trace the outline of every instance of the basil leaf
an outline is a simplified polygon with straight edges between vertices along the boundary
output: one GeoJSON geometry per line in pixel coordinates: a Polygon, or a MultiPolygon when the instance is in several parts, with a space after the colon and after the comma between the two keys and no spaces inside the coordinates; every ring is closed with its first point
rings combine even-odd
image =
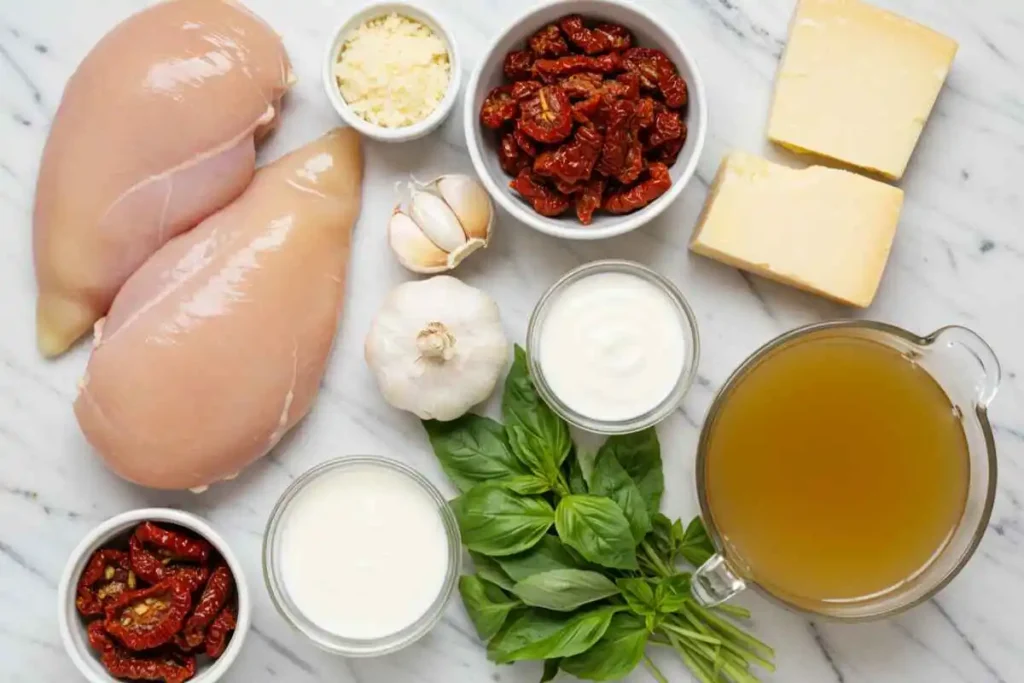
{"type": "Polygon", "coordinates": [[[575,569],[559,569],[532,575],[515,584],[512,591],[525,605],[563,612],[572,611],[585,604],[606,598],[620,592],[615,584],[601,573],[575,569]]]}
{"type": "Polygon", "coordinates": [[[513,491],[522,495],[539,495],[550,491],[552,488],[551,484],[545,479],[533,474],[526,474],[504,479],[496,480],[497,483],[513,491]]]}
{"type": "Polygon", "coordinates": [[[673,524],[669,518],[659,512],[651,517],[652,530],[646,539],[666,564],[673,565],[677,552],[677,547],[673,532],[673,524]]]}
{"type": "Polygon", "coordinates": [[[590,482],[590,493],[612,499],[620,508],[628,521],[634,541],[634,545],[638,545],[652,528],[652,524],[644,498],[639,489],[611,451],[602,449],[596,459],[590,482]]]}
{"type": "Polygon", "coordinates": [[[556,678],[559,671],[559,666],[562,659],[549,659],[544,662],[543,674],[540,683],[548,683],[556,678]]]}
{"type": "Polygon", "coordinates": [[[422,421],[436,456],[449,479],[462,492],[467,491],[479,482],[513,477],[528,474],[513,453],[501,424],[491,419],[472,414],[468,414],[449,422],[432,420],[422,421]]]}
{"type": "Polygon", "coordinates": [[[583,474],[581,465],[578,457],[573,452],[567,461],[568,465],[566,474],[566,478],[568,483],[570,492],[574,494],[587,494],[589,491],[587,482],[583,474]]]}
{"type": "Polygon", "coordinates": [[[510,555],[532,548],[546,533],[553,523],[554,511],[544,498],[520,496],[496,482],[479,484],[451,503],[460,528],[463,542],[469,550],[492,556],[510,555]]]}
{"type": "Polygon", "coordinates": [[[635,433],[611,436],[600,449],[599,456],[601,452],[610,453],[622,466],[637,486],[645,501],[649,514],[653,515],[659,511],[664,488],[664,479],[659,441],[655,429],[652,427],[635,433]]]}
{"type": "Polygon", "coordinates": [[[672,614],[680,611],[684,605],[691,599],[690,592],[690,574],[677,574],[659,581],[654,594],[654,602],[656,610],[659,614],[672,614]]]}
{"type": "Polygon", "coordinates": [[[590,649],[582,653],[563,660],[560,664],[561,669],[581,679],[596,681],[610,681],[622,679],[635,669],[643,658],[649,634],[642,619],[627,613],[619,613],[614,616],[604,636],[590,649]]]}
{"type": "Polygon", "coordinates": [[[506,427],[510,431],[515,427],[523,428],[536,441],[536,447],[541,449],[545,460],[554,463],[557,470],[568,454],[572,444],[567,423],[551,410],[537,393],[529,373],[526,352],[516,344],[513,363],[505,383],[502,402],[502,410],[506,427]]]}
{"type": "Polygon", "coordinates": [[[615,613],[622,610],[622,606],[608,606],[589,611],[572,614],[555,613],[531,608],[513,619],[488,645],[488,656],[492,661],[501,664],[524,660],[538,660],[572,656],[584,652],[594,645],[606,632],[615,613]]]}
{"type": "Polygon", "coordinates": [[[515,583],[504,571],[494,558],[471,551],[469,553],[473,561],[477,576],[481,579],[489,582],[507,591],[511,591],[515,583]]]}
{"type": "Polygon", "coordinates": [[[678,542],[678,551],[688,563],[699,568],[715,554],[715,550],[704,525],[700,517],[695,517],[686,528],[678,542]]]}
{"type": "Polygon", "coordinates": [[[635,546],[629,523],[621,510],[611,499],[590,495],[571,495],[561,499],[555,513],[555,524],[559,536],[564,543],[577,551],[587,560],[605,567],[621,569],[638,569],[635,546]]]}
{"type": "Polygon", "coordinates": [[[522,464],[537,477],[542,479],[552,484],[558,480],[559,466],[554,453],[523,427],[515,425],[510,425],[507,430],[510,444],[513,452],[522,464]]]}
{"type": "Polygon", "coordinates": [[[653,616],[657,613],[655,597],[655,591],[648,579],[640,578],[623,578],[616,582],[631,611],[640,616],[653,616]]]}
{"type": "Polygon", "coordinates": [[[535,546],[524,552],[494,559],[514,582],[522,581],[533,575],[553,570],[579,568],[577,563],[556,535],[545,535],[535,546]]]}
{"type": "Polygon", "coordinates": [[[485,641],[497,634],[503,625],[511,611],[522,604],[517,601],[508,597],[500,588],[475,576],[465,575],[459,579],[459,589],[463,602],[480,638],[485,641]]]}

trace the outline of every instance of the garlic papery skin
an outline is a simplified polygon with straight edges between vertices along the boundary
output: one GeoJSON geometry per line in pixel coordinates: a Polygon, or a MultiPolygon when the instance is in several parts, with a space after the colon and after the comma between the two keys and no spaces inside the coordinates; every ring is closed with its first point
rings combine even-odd
{"type": "Polygon", "coordinates": [[[433,185],[447,205],[451,208],[458,218],[467,238],[488,241],[493,221],[494,212],[490,198],[479,182],[468,176],[460,174],[453,174],[440,177],[434,181],[433,185]]]}
{"type": "Polygon", "coordinates": [[[431,192],[412,188],[411,195],[410,208],[409,213],[414,221],[434,244],[446,252],[453,252],[463,245],[468,240],[455,212],[445,202],[441,197],[431,192]]]}
{"type": "Polygon", "coordinates": [[[442,175],[426,184],[412,180],[409,186],[411,196],[408,212],[396,207],[388,226],[389,243],[402,265],[414,272],[426,274],[440,273],[453,269],[472,253],[488,245],[495,213],[490,198],[480,183],[470,176],[459,174],[442,175]]]}
{"type": "Polygon", "coordinates": [[[397,408],[411,412],[421,418],[448,421],[458,418],[491,395],[507,363],[509,345],[501,324],[498,306],[489,295],[452,277],[441,275],[426,280],[403,283],[390,293],[374,320],[365,343],[365,358],[386,401],[397,408]]]}

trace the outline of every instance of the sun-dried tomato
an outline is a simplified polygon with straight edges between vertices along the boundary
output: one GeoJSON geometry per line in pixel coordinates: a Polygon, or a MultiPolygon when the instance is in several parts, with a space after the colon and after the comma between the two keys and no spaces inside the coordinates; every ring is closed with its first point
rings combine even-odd
{"type": "Polygon", "coordinates": [[[652,148],[657,147],[669,141],[679,139],[684,134],[685,126],[678,111],[667,109],[663,109],[655,114],[653,125],[648,141],[648,146],[652,148]]]}
{"type": "Polygon", "coordinates": [[[632,42],[632,37],[624,27],[612,24],[603,24],[594,29],[587,28],[582,17],[578,15],[569,15],[559,20],[559,25],[571,43],[588,55],[594,55],[614,50],[621,50],[629,47],[632,42]]]}
{"type": "Polygon", "coordinates": [[[604,199],[603,208],[613,214],[619,214],[628,213],[648,205],[666,192],[671,187],[671,180],[668,167],[664,164],[657,162],[649,165],[648,170],[649,177],[645,180],[632,187],[610,194],[604,199]]]}
{"type": "Polygon", "coordinates": [[[633,142],[633,127],[635,104],[630,100],[616,100],[608,105],[605,110],[605,119],[606,127],[602,151],[596,167],[600,174],[610,177],[616,177],[626,163],[627,155],[633,142]]]}
{"type": "Polygon", "coordinates": [[[164,681],[164,683],[183,683],[196,675],[196,660],[194,656],[170,652],[149,656],[137,656],[124,651],[118,647],[101,656],[101,662],[110,674],[116,678],[139,681],[164,681]]]}
{"type": "Polygon", "coordinates": [[[110,603],[126,590],[134,590],[136,586],[136,574],[131,571],[128,552],[109,549],[103,549],[93,554],[79,580],[76,593],[76,607],[83,616],[93,616],[102,615],[106,604],[110,603]]]}
{"type": "Polygon", "coordinates": [[[523,80],[517,82],[512,85],[511,94],[512,98],[518,101],[525,99],[537,93],[544,84],[536,80],[523,80]]]}
{"type": "Polygon", "coordinates": [[[509,80],[517,81],[532,78],[532,68],[535,58],[535,54],[528,50],[519,50],[508,53],[505,58],[503,65],[504,74],[509,80]]]}
{"type": "Polygon", "coordinates": [[[585,185],[581,182],[577,183],[572,183],[566,182],[556,177],[548,179],[554,186],[556,190],[566,195],[575,195],[581,193],[584,189],[585,185]]]}
{"type": "Polygon", "coordinates": [[[498,153],[499,158],[499,162],[504,172],[512,176],[516,176],[523,168],[529,166],[530,162],[529,158],[524,154],[516,141],[514,133],[510,132],[503,135],[500,141],[498,153]]]}
{"type": "Polygon", "coordinates": [[[103,654],[115,648],[115,645],[107,633],[102,620],[94,620],[88,624],[86,628],[87,638],[90,647],[99,654],[103,654]]]}
{"type": "Polygon", "coordinates": [[[645,130],[649,128],[653,125],[656,112],[659,106],[664,106],[649,97],[642,97],[637,101],[634,114],[636,126],[641,130],[645,130]]]}
{"type": "Polygon", "coordinates": [[[569,54],[569,48],[564,37],[556,24],[549,24],[537,32],[529,39],[528,43],[530,48],[536,55],[544,57],[560,57],[569,54]]]}
{"type": "Polygon", "coordinates": [[[598,56],[572,55],[554,59],[539,59],[534,64],[534,72],[543,79],[551,81],[574,74],[584,72],[615,73],[623,70],[623,61],[619,53],[614,52],[598,56]]]}
{"type": "Polygon", "coordinates": [[[499,129],[507,122],[515,119],[519,112],[519,106],[516,100],[511,96],[512,86],[506,85],[494,88],[485,99],[481,108],[481,123],[485,126],[492,129],[499,129]]]}
{"type": "Polygon", "coordinates": [[[559,19],[559,27],[573,45],[589,55],[594,55],[609,51],[611,47],[611,42],[606,34],[598,34],[586,27],[583,18],[579,15],[569,15],[559,19]]]}
{"type": "Polygon", "coordinates": [[[555,177],[568,184],[580,184],[589,179],[602,149],[604,137],[591,127],[579,126],[571,141],[553,150],[541,153],[534,162],[533,171],[539,175],[555,177]]]}
{"type": "Polygon", "coordinates": [[[192,613],[186,621],[182,633],[185,641],[192,649],[205,641],[206,629],[224,607],[233,591],[234,583],[230,570],[226,566],[222,565],[214,569],[192,613]]]}
{"type": "Polygon", "coordinates": [[[568,97],[559,86],[544,86],[533,95],[521,101],[520,105],[521,113],[520,120],[522,131],[535,140],[545,143],[557,143],[565,139],[572,131],[573,124],[571,107],[568,97]]]}
{"type": "Polygon", "coordinates": [[[546,186],[540,180],[529,168],[520,171],[516,178],[510,182],[510,188],[516,191],[533,206],[534,210],[542,215],[551,217],[560,215],[568,209],[571,203],[568,197],[554,189],[546,186]]]}
{"type": "Polygon", "coordinates": [[[598,92],[586,99],[572,104],[573,117],[576,122],[582,125],[586,125],[594,122],[602,107],[603,101],[601,93],[598,92]]]}
{"type": "Polygon", "coordinates": [[[640,93],[639,76],[632,72],[627,72],[617,76],[614,80],[605,81],[602,89],[605,96],[611,99],[617,99],[638,100],[640,93]]]}
{"type": "Polygon", "coordinates": [[[210,625],[205,637],[205,651],[208,656],[215,659],[221,656],[226,648],[230,633],[237,627],[237,618],[232,606],[225,606],[210,625]]]}
{"type": "Polygon", "coordinates": [[[683,136],[675,140],[671,140],[652,150],[648,154],[649,161],[654,162],[660,162],[668,166],[672,166],[676,161],[685,143],[686,131],[685,126],[683,136]]]}
{"type": "Polygon", "coordinates": [[[590,179],[584,187],[582,191],[576,198],[576,207],[577,217],[583,225],[588,225],[592,223],[593,214],[601,205],[606,182],[603,178],[597,176],[590,179]]]}
{"type": "Polygon", "coordinates": [[[162,559],[203,563],[208,560],[212,549],[207,541],[176,531],[169,530],[147,521],[139,525],[134,534],[143,544],[154,547],[156,555],[162,559]]]}
{"type": "Polygon", "coordinates": [[[539,152],[537,143],[530,138],[523,130],[521,121],[517,120],[512,133],[515,141],[521,151],[531,158],[536,157],[539,152]]]}
{"type": "Polygon", "coordinates": [[[208,567],[202,566],[171,566],[167,568],[166,579],[172,579],[183,584],[188,589],[190,593],[194,593],[204,586],[210,575],[210,571],[208,567]]]}
{"type": "Polygon", "coordinates": [[[647,90],[658,91],[662,94],[668,107],[681,108],[687,103],[688,98],[686,82],[679,75],[672,61],[660,50],[649,48],[631,48],[622,53],[622,59],[623,67],[628,71],[636,73],[640,79],[640,85],[647,90]]]}
{"type": "Polygon", "coordinates": [[[596,94],[600,94],[604,78],[601,74],[590,72],[582,72],[565,77],[557,83],[564,90],[571,100],[579,100],[589,98],[596,94]]]}
{"type": "Polygon", "coordinates": [[[594,28],[594,32],[604,37],[608,42],[612,50],[625,50],[632,46],[632,35],[625,27],[617,24],[603,23],[594,28]]]}
{"type": "Polygon", "coordinates": [[[640,85],[646,90],[657,91],[660,77],[660,70],[658,66],[658,60],[662,55],[659,51],[649,48],[629,48],[622,53],[622,63],[625,70],[637,74],[640,80],[640,85]]]}
{"type": "Polygon", "coordinates": [[[629,185],[635,182],[639,177],[644,169],[645,165],[643,155],[643,148],[641,142],[634,138],[627,150],[625,162],[615,177],[622,185],[629,185]]]}
{"type": "Polygon", "coordinates": [[[105,629],[130,650],[146,650],[168,643],[181,630],[192,603],[191,595],[186,585],[173,579],[169,579],[146,589],[126,592],[105,608],[105,629]]]}

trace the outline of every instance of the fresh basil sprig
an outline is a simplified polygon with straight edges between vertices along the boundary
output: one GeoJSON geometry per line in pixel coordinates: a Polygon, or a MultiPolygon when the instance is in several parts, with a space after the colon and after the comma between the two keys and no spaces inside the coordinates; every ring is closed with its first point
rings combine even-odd
{"type": "Polygon", "coordinates": [[[695,601],[690,592],[690,574],[676,567],[681,560],[698,567],[716,552],[699,517],[685,525],[660,513],[664,482],[660,445],[654,428],[609,438],[597,452],[587,479],[567,424],[541,400],[530,378],[526,353],[516,346],[514,363],[506,381],[502,404],[504,424],[472,414],[447,423],[428,421],[423,424],[442,468],[462,494],[451,504],[477,573],[460,578],[459,589],[466,609],[493,662],[504,664],[525,660],[543,660],[542,683],[553,680],[562,672],[593,681],[619,680],[643,663],[659,683],[668,681],[646,654],[648,644],[673,649],[700,683],[755,683],[754,664],[773,671],[773,651],[728,620],[749,617],[747,610],[731,605],[707,610],[695,601]]]}

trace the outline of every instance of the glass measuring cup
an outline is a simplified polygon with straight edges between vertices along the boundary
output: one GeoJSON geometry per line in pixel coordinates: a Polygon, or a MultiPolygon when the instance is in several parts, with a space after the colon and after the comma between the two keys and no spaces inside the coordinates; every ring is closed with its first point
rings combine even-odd
{"type": "Polygon", "coordinates": [[[864,620],[890,616],[931,598],[959,573],[975,550],[989,522],[996,488],[996,452],[986,410],[997,392],[1001,369],[992,349],[975,332],[960,326],[944,327],[923,338],[895,326],[871,321],[837,321],[804,326],[785,334],[761,347],[734,371],[712,403],[700,437],[696,466],[697,487],[702,516],[718,553],[693,574],[692,589],[695,598],[705,605],[721,604],[749,586],[791,608],[841,620],[864,620]],[[712,513],[706,484],[710,442],[718,417],[734,389],[768,355],[811,336],[821,334],[863,338],[892,348],[930,375],[945,392],[962,427],[967,446],[969,475],[967,495],[963,513],[945,545],[922,570],[888,591],[855,600],[833,601],[813,601],[758,585],[752,571],[729,545],[712,513]]]}

